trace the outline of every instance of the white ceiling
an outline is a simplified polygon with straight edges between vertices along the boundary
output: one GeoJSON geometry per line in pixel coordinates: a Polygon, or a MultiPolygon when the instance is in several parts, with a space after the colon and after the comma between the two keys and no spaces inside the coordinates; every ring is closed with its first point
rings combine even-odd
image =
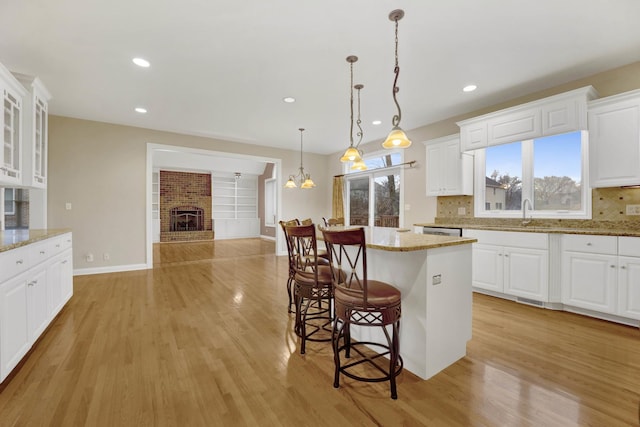
{"type": "Polygon", "coordinates": [[[399,27],[400,60],[399,101],[402,107],[402,127],[410,129],[640,60],[640,0],[439,0],[348,0],[301,1],[135,0],[2,0],[0,11],[0,61],[10,70],[39,76],[54,96],[49,108],[53,114],[299,150],[299,127],[305,127],[305,151],[327,154],[345,149],[349,139],[349,69],[345,57],[356,54],[355,83],[362,83],[362,115],[366,142],[384,137],[395,110],[392,100],[394,25],[388,18],[389,11],[402,7],[406,14],[399,27]],[[141,70],[130,61],[136,55],[150,60],[151,68],[141,70]],[[470,82],[479,85],[474,93],[462,93],[461,88],[470,82]],[[132,111],[137,106],[145,106],[150,112],[143,116],[132,111]],[[294,105],[281,102],[284,96],[296,97],[294,105]],[[375,118],[384,121],[381,126],[370,125],[375,118]]]}

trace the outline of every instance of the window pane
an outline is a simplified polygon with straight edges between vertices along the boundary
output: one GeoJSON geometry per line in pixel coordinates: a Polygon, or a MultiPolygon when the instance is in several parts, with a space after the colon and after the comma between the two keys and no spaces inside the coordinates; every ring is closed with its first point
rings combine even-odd
{"type": "Polygon", "coordinates": [[[369,176],[352,179],[349,180],[349,213],[350,225],[361,225],[368,226],[369,210],[369,176]]]}
{"type": "Polygon", "coordinates": [[[402,157],[399,152],[392,152],[394,153],[389,153],[375,157],[365,158],[364,161],[369,171],[370,170],[385,167],[397,165],[401,163],[402,157]]]}
{"type": "Polygon", "coordinates": [[[521,142],[507,144],[488,147],[486,150],[486,180],[485,205],[487,210],[521,210],[522,188],[522,146],[521,142]]]}
{"type": "Polygon", "coordinates": [[[400,191],[400,178],[399,171],[394,171],[382,176],[378,176],[374,178],[375,188],[375,209],[374,216],[375,226],[390,227],[399,227],[399,213],[400,191]]]}
{"type": "Polygon", "coordinates": [[[533,146],[534,154],[534,210],[582,210],[581,169],[581,132],[573,132],[534,140],[533,146]]]}

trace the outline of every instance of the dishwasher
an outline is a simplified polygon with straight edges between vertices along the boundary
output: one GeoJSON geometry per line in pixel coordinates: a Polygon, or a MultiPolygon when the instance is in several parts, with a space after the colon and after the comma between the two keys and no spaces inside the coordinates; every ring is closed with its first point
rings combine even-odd
{"type": "Polygon", "coordinates": [[[424,226],[422,234],[441,235],[462,237],[462,228],[443,227],[431,226],[424,226]]]}

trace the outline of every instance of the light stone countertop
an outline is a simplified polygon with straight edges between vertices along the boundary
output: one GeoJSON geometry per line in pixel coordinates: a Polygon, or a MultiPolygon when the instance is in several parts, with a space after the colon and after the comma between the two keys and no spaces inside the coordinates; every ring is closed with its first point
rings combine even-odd
{"type": "Polygon", "coordinates": [[[0,252],[2,252],[28,245],[35,242],[71,232],[71,229],[32,229],[30,230],[20,229],[18,230],[8,230],[0,231],[0,252]]]}
{"type": "MultiPolygon", "coordinates": [[[[365,231],[366,248],[389,251],[404,252],[431,249],[442,247],[469,244],[476,242],[477,239],[452,236],[430,235],[417,234],[408,229],[404,229],[380,227],[362,227],[365,231]]],[[[357,226],[330,226],[328,230],[343,230],[357,228],[357,226]]],[[[317,235],[318,239],[322,239],[322,235],[320,231],[317,235]]]]}
{"type": "Polygon", "coordinates": [[[437,222],[439,223],[416,223],[415,226],[450,228],[473,229],[495,231],[527,232],[540,233],[571,234],[592,235],[621,236],[640,237],[640,229],[630,228],[601,227],[561,227],[533,225],[522,225],[506,224],[508,225],[451,223],[437,222]]]}

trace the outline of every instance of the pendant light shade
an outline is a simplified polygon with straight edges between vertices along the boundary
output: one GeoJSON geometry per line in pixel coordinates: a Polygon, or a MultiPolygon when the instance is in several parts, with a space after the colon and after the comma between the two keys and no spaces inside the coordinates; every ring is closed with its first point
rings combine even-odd
{"type": "Polygon", "coordinates": [[[392,121],[393,128],[381,146],[386,149],[399,148],[406,148],[411,145],[411,141],[400,127],[401,115],[401,110],[396,95],[399,90],[397,83],[400,70],[398,62],[398,21],[404,17],[404,11],[400,9],[392,11],[389,15],[389,19],[395,22],[395,65],[394,72],[395,76],[392,90],[394,102],[397,108],[397,114],[393,116],[392,121]]]}
{"type": "Polygon", "coordinates": [[[382,145],[384,149],[401,148],[408,148],[412,142],[408,138],[404,131],[398,126],[394,126],[391,131],[382,145]]]}
{"type": "Polygon", "coordinates": [[[361,158],[360,154],[358,151],[355,147],[350,146],[345,152],[343,156],[340,158],[341,162],[353,162],[357,161],[362,159],[361,158]]]}

